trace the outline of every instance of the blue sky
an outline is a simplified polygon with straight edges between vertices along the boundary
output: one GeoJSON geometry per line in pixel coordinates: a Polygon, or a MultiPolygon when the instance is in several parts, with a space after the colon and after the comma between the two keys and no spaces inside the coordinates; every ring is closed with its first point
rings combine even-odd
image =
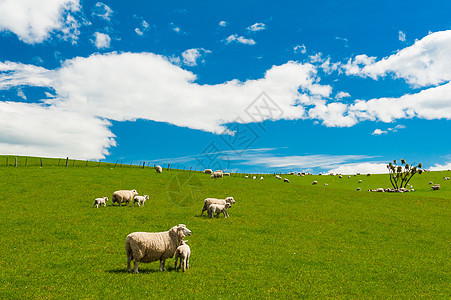
{"type": "Polygon", "coordinates": [[[0,154],[9,154],[114,161],[171,164],[177,167],[201,169],[207,167],[248,172],[273,172],[296,171],[349,173],[358,172],[384,172],[387,161],[404,158],[434,170],[451,168],[451,25],[449,1],[249,1],[148,1],[0,0],[0,154]]]}

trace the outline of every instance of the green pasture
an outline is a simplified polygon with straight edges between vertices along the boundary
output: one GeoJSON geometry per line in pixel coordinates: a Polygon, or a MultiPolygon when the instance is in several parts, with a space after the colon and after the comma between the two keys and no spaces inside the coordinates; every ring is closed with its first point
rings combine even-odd
{"type": "Polygon", "coordinates": [[[39,158],[29,158],[26,167],[21,158],[18,167],[14,167],[14,157],[0,156],[0,299],[131,299],[150,298],[183,299],[338,298],[450,298],[451,181],[444,180],[451,172],[429,172],[414,176],[411,182],[416,192],[408,193],[369,193],[368,188],[390,187],[388,175],[364,175],[339,178],[327,175],[302,177],[285,175],[291,183],[284,183],[273,176],[265,175],[264,181],[247,179],[241,173],[222,179],[211,179],[203,173],[164,169],[163,174],[157,174],[154,169],[77,161],[65,168],[65,160],[46,159],[41,168],[39,158]],[[174,258],[166,261],[167,272],[158,272],[159,262],[140,264],[140,274],[126,273],[125,237],[135,231],[163,232],[180,223],[186,224],[193,234],[187,239],[192,251],[189,270],[184,273],[173,270],[174,258]],[[209,219],[206,215],[199,217],[204,198],[233,196],[237,203],[229,209],[230,218],[209,219]],[[118,189],[136,189],[140,195],[148,194],[150,198],[143,207],[111,206],[111,194],[118,189]],[[94,198],[109,196],[108,207],[92,208],[94,198]],[[441,191],[431,191],[429,181],[441,184],[441,191]],[[312,187],[312,180],[317,180],[319,184],[312,187]]]}

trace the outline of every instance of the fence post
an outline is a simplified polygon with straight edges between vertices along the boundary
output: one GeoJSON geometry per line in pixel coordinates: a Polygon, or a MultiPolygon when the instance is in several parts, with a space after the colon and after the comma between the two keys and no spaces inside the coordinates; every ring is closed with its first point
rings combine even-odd
{"type": "Polygon", "coordinates": [[[13,166],[17,167],[17,157],[15,157],[15,165],[13,166]]]}
{"type": "Polygon", "coordinates": [[[118,160],[117,160],[113,168],[115,168],[118,162],[118,160]]]}
{"type": "Polygon", "coordinates": [[[6,157],[6,167],[8,167],[8,157],[6,157]]]}
{"type": "Polygon", "coordinates": [[[120,168],[121,166],[122,168],[122,165],[123,161],[121,160],[120,168]]]}
{"type": "Polygon", "coordinates": [[[65,167],[66,166],[67,168],[68,164],[69,158],[67,156],[66,161],[65,167]]]}
{"type": "Polygon", "coordinates": [[[169,170],[170,166],[170,164],[168,164],[168,166],[167,170],[169,170]]]}
{"type": "Polygon", "coordinates": [[[100,167],[101,160],[99,160],[98,167],[100,167]]]}
{"type": "Polygon", "coordinates": [[[143,170],[145,166],[145,160],[143,163],[143,170]]]}
{"type": "Polygon", "coordinates": [[[43,162],[41,157],[40,159],[40,163],[41,167],[43,166],[43,162]]]}
{"type": "Polygon", "coordinates": [[[27,158],[26,156],[25,166],[27,166],[27,158]]]}

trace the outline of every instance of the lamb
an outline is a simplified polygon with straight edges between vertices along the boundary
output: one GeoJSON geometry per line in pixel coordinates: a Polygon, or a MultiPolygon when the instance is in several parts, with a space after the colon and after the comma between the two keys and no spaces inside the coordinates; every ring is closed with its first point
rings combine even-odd
{"type": "Polygon", "coordinates": [[[186,269],[189,269],[189,258],[191,254],[190,248],[186,243],[187,241],[182,240],[180,246],[178,246],[175,252],[175,270],[177,270],[177,263],[179,258],[180,258],[180,262],[178,268],[179,268],[179,270],[182,265],[182,270],[184,273],[186,269]]]}
{"type": "Polygon", "coordinates": [[[220,178],[222,179],[223,178],[223,174],[224,173],[220,172],[215,171],[211,176],[211,178],[220,178]]]}
{"type": "Polygon", "coordinates": [[[223,205],[219,204],[211,204],[208,208],[208,212],[209,218],[212,218],[215,213],[216,215],[216,217],[219,218],[219,214],[222,212],[223,213],[225,218],[229,217],[228,213],[227,212],[227,208],[231,207],[231,203],[227,203],[223,205]]]}
{"type": "Polygon", "coordinates": [[[206,174],[212,174],[213,173],[212,169],[205,169],[204,172],[206,174]]]}
{"type": "Polygon", "coordinates": [[[127,206],[129,202],[133,200],[136,195],[138,195],[138,192],[135,190],[120,190],[114,192],[112,198],[112,204],[113,206],[116,201],[120,207],[123,202],[125,202],[127,206]]]}
{"type": "Polygon", "coordinates": [[[440,190],[440,184],[436,184],[432,186],[431,189],[434,190],[440,190]]]}
{"type": "Polygon", "coordinates": [[[99,205],[103,204],[105,208],[106,204],[107,200],[108,202],[108,197],[103,197],[105,198],[96,198],[94,202],[93,207],[96,206],[98,209],[99,205]]]}
{"type": "Polygon", "coordinates": [[[284,182],[290,183],[289,179],[285,178],[284,179],[283,178],[284,182]]]}
{"type": "Polygon", "coordinates": [[[158,164],[155,168],[156,172],[158,173],[162,173],[162,169],[163,170],[161,166],[159,165],[158,164]]]}
{"type": "Polygon", "coordinates": [[[173,257],[176,250],[185,236],[191,236],[191,231],[183,224],[179,224],[178,226],[174,226],[168,231],[154,233],[152,232],[134,232],[128,235],[126,239],[125,248],[127,256],[127,271],[130,272],[132,267],[130,266],[132,259],[134,262],[134,273],[138,273],[138,263],[148,263],[159,260],[160,262],[160,266],[159,271],[165,271],[165,260],[173,257]]]}
{"type": "Polygon", "coordinates": [[[227,203],[229,203],[231,205],[235,203],[235,201],[233,197],[228,197],[224,199],[210,198],[206,198],[204,201],[204,205],[201,214],[202,217],[204,211],[207,211],[209,206],[212,204],[217,204],[224,205],[227,203]]]}
{"type": "Polygon", "coordinates": [[[144,206],[145,201],[149,199],[149,196],[147,195],[143,195],[145,196],[136,196],[134,197],[133,206],[133,208],[136,202],[139,205],[137,206],[142,206],[139,204],[142,204],[144,206]]]}
{"type": "Polygon", "coordinates": [[[312,184],[313,185],[317,185],[319,183],[317,181],[313,181],[312,184]]]}

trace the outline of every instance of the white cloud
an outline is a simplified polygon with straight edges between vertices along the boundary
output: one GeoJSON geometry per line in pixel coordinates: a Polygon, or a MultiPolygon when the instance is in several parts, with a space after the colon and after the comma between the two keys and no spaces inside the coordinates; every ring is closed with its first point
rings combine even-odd
{"type": "Polygon", "coordinates": [[[135,32],[139,35],[141,36],[144,35],[144,32],[148,31],[150,27],[150,25],[147,21],[143,20],[141,23],[141,28],[138,28],[140,27],[135,28],[135,32]]]}
{"type": "Polygon", "coordinates": [[[25,100],[27,100],[27,98],[23,91],[20,89],[18,89],[18,91],[17,96],[25,100]]]}
{"type": "Polygon", "coordinates": [[[143,30],[142,32],[140,28],[135,28],[135,32],[139,35],[141,36],[144,34],[143,30]]]}
{"type": "MultiPolygon", "coordinates": [[[[48,70],[34,66],[10,63],[0,63],[0,82],[0,89],[7,89],[24,85],[47,87],[54,91],[55,96],[44,100],[45,104],[54,111],[63,111],[87,118],[86,126],[93,125],[93,132],[102,132],[95,128],[104,125],[105,141],[111,134],[104,123],[96,123],[97,120],[132,121],[138,119],[144,119],[170,123],[177,126],[217,133],[225,132],[224,124],[234,122],[241,116],[240,123],[255,122],[253,116],[245,114],[246,108],[264,91],[276,102],[282,113],[278,116],[266,114],[263,119],[297,119],[306,117],[304,109],[298,102],[313,103],[314,99],[330,95],[331,87],[317,84],[316,70],[313,65],[291,62],[278,66],[274,66],[266,72],[263,78],[244,81],[235,80],[213,85],[202,85],[195,83],[196,77],[193,73],[172,64],[164,57],[150,53],[93,54],[86,58],[78,57],[64,62],[61,68],[54,70],[48,70]]],[[[54,124],[48,126],[44,123],[40,128],[45,132],[54,130],[54,124]]],[[[91,157],[100,157],[103,153],[99,150],[95,155],[89,152],[91,157]]],[[[9,128],[0,126],[0,136],[9,128]]],[[[72,139],[72,143],[79,143],[81,138],[72,139]]]]}
{"type": "Polygon", "coordinates": [[[404,32],[400,31],[398,33],[398,39],[403,42],[407,41],[406,40],[406,36],[404,32]]]}
{"type": "Polygon", "coordinates": [[[400,129],[405,129],[406,127],[407,126],[403,125],[399,124],[401,125],[397,125],[393,128],[388,128],[387,130],[391,132],[396,132],[400,129]]]}
{"type": "Polygon", "coordinates": [[[434,164],[434,166],[430,167],[429,170],[432,171],[450,170],[451,170],[451,162],[447,163],[443,165],[439,164],[434,164]]]}
{"type": "Polygon", "coordinates": [[[171,22],[169,25],[172,30],[177,33],[183,33],[183,32],[180,27],[171,22]]]}
{"type": "Polygon", "coordinates": [[[185,51],[182,53],[183,63],[188,66],[196,66],[198,63],[198,61],[200,58],[202,63],[206,61],[201,57],[206,54],[211,53],[211,51],[201,48],[192,48],[194,49],[189,49],[185,51]]]}
{"type": "Polygon", "coordinates": [[[388,132],[389,131],[384,131],[380,129],[375,129],[372,134],[372,135],[376,135],[387,134],[388,132]]]}
{"type": "Polygon", "coordinates": [[[96,16],[108,21],[112,20],[111,19],[111,15],[113,14],[113,10],[108,6],[105,4],[101,2],[97,2],[93,11],[93,16],[96,16]]]}
{"type": "Polygon", "coordinates": [[[219,27],[220,26],[224,27],[228,25],[229,24],[225,21],[220,21],[219,23],[219,27]]]}
{"type": "Polygon", "coordinates": [[[303,43],[303,45],[296,45],[293,49],[295,53],[300,53],[305,54],[306,52],[306,47],[303,43]]]}
{"type": "Polygon", "coordinates": [[[377,61],[375,57],[369,57],[366,55],[359,55],[354,58],[349,60],[343,67],[347,75],[354,75],[376,79],[383,77],[391,73],[397,78],[403,78],[410,84],[415,87],[423,87],[442,84],[451,80],[451,50],[451,30],[448,30],[429,34],[421,40],[418,40],[411,46],[405,48],[390,56],[377,61]]]}
{"type": "Polygon", "coordinates": [[[388,173],[387,164],[383,163],[364,162],[362,163],[357,163],[343,164],[335,167],[335,168],[328,170],[328,173],[341,174],[351,174],[360,173],[365,174],[369,173],[374,174],[383,174],[388,173]]]}
{"type": "Polygon", "coordinates": [[[61,38],[75,42],[79,33],[78,29],[79,25],[71,13],[77,13],[80,9],[79,0],[42,0],[38,1],[30,0],[4,0],[0,2],[0,31],[10,31],[17,35],[20,40],[26,43],[31,44],[40,43],[49,38],[52,33],[57,32],[61,32],[61,38]]]}
{"type": "Polygon", "coordinates": [[[264,30],[266,29],[266,25],[263,23],[256,23],[252,25],[248,27],[247,26],[247,30],[255,32],[255,31],[259,31],[264,30]]]}
{"type": "Polygon", "coordinates": [[[342,92],[337,93],[335,97],[335,99],[340,100],[344,98],[350,97],[351,95],[349,93],[341,91],[342,92]]]}
{"type": "Polygon", "coordinates": [[[233,34],[228,37],[227,38],[225,41],[226,44],[228,44],[232,42],[235,42],[248,45],[255,45],[256,43],[253,39],[249,39],[245,38],[242,36],[238,36],[237,34],[233,34]]]}
{"type": "Polygon", "coordinates": [[[95,32],[94,35],[95,39],[96,40],[92,41],[98,49],[102,49],[109,48],[110,46],[111,39],[109,36],[109,35],[103,33],[95,32]]]}

